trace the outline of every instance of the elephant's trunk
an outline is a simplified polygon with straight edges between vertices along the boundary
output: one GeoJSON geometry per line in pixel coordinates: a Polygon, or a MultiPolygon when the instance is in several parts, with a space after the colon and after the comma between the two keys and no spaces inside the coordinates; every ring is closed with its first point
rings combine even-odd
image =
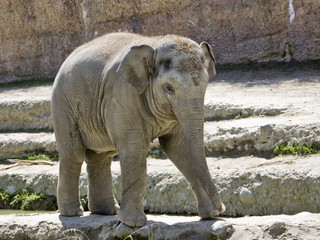
{"type": "Polygon", "coordinates": [[[186,141],[195,171],[196,175],[202,186],[204,190],[218,211],[221,212],[222,206],[219,194],[217,188],[214,183],[211,177],[206,160],[205,150],[204,143],[204,112],[203,101],[199,100],[197,104],[190,106],[185,106],[176,113],[178,120],[182,126],[186,141]]]}

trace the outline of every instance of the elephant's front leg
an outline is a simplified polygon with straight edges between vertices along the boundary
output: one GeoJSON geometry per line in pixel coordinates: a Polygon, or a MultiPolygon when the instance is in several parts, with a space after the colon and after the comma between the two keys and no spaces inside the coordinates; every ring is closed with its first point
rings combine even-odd
{"type": "Polygon", "coordinates": [[[120,221],[131,227],[140,227],[146,224],[146,216],[143,210],[143,204],[146,188],[146,157],[148,146],[148,144],[142,139],[146,138],[144,136],[136,133],[132,133],[134,134],[127,135],[126,143],[121,146],[119,150],[121,168],[122,186],[122,196],[120,210],[118,216],[120,221]]]}
{"type": "MultiPolygon", "coordinates": [[[[182,130],[179,125],[177,125],[173,134],[159,138],[160,144],[164,151],[168,157],[176,166],[180,171],[186,178],[192,187],[196,195],[198,204],[198,212],[201,219],[209,219],[214,217],[224,211],[225,207],[221,202],[219,195],[216,200],[222,204],[222,210],[220,210],[215,206],[216,204],[210,200],[210,198],[205,191],[198,178],[196,174],[195,166],[191,159],[191,157],[188,149],[186,143],[182,130]]],[[[212,181],[212,179],[208,179],[208,181],[212,181]]]]}

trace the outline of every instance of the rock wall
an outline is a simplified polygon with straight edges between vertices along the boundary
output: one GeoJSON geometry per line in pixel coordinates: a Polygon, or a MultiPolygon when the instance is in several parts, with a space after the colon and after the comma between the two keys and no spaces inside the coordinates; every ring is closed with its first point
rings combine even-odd
{"type": "Polygon", "coordinates": [[[27,0],[1,0],[0,8],[0,82],[4,82],[30,78],[54,77],[63,61],[73,49],[79,45],[105,33],[122,31],[133,32],[149,35],[162,35],[172,33],[189,37],[199,42],[204,40],[210,42],[219,63],[239,63],[249,61],[283,61],[296,60],[301,61],[320,58],[320,2],[316,0],[243,0],[239,1],[211,0],[157,0],[153,1],[141,0],[120,1],[116,0],[27,0]]]}

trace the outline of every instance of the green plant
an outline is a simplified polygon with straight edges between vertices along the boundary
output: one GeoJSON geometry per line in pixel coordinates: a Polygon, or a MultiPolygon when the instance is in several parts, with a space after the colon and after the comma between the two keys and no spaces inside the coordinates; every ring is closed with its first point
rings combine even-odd
{"type": "Polygon", "coordinates": [[[9,194],[8,191],[4,190],[0,190],[0,208],[3,209],[8,209],[29,210],[57,210],[57,206],[56,197],[54,196],[45,195],[44,193],[36,193],[28,189],[24,189],[13,194],[9,194]]]}
{"type": "Polygon", "coordinates": [[[58,154],[42,152],[39,152],[29,155],[28,156],[23,158],[23,159],[30,160],[40,160],[53,161],[57,161],[59,160],[59,156],[58,154]]]}
{"type": "Polygon", "coordinates": [[[55,79],[49,78],[43,78],[45,79],[40,79],[24,80],[12,82],[4,83],[0,83],[0,88],[9,87],[22,87],[34,85],[45,84],[52,84],[54,80],[55,79]]]}
{"type": "Polygon", "coordinates": [[[210,240],[221,240],[221,238],[219,237],[220,236],[215,234],[211,232],[207,234],[209,235],[208,236],[207,239],[210,240]]]}
{"type": "Polygon", "coordinates": [[[161,158],[166,158],[165,154],[164,154],[163,150],[159,149],[154,149],[156,150],[152,150],[148,152],[147,157],[152,158],[159,158],[163,159],[161,158]]]}
{"type": "Polygon", "coordinates": [[[6,208],[10,206],[10,202],[11,198],[10,195],[9,195],[7,190],[5,191],[0,191],[0,209],[6,208]]]}
{"type": "Polygon", "coordinates": [[[235,118],[235,119],[239,120],[237,119],[248,118],[249,116],[249,114],[248,113],[244,113],[240,112],[240,114],[239,112],[235,118]]]}
{"type": "Polygon", "coordinates": [[[311,147],[307,144],[301,146],[296,143],[293,145],[286,146],[286,145],[282,143],[274,148],[273,153],[277,155],[290,155],[288,154],[296,155],[302,155],[315,154],[320,153],[320,149],[313,148],[311,147]]]}
{"type": "Polygon", "coordinates": [[[80,196],[80,201],[84,210],[84,211],[88,211],[89,210],[88,207],[88,196],[82,196],[81,198],[80,196]]]}
{"type": "MultiPolygon", "coordinates": [[[[31,153],[28,155],[24,155],[26,156],[19,157],[15,159],[11,159],[12,160],[18,160],[16,159],[23,160],[28,160],[30,161],[35,160],[52,161],[59,161],[59,157],[58,153],[54,153],[42,152],[39,151],[35,153],[31,153]]],[[[4,159],[0,159],[0,162],[4,163],[8,163],[7,159],[8,160],[10,160],[10,158],[2,158],[4,159]]]]}
{"type": "Polygon", "coordinates": [[[31,209],[31,204],[35,203],[33,202],[41,201],[45,200],[45,196],[43,193],[37,194],[33,192],[29,191],[25,189],[25,190],[20,191],[18,194],[13,197],[11,202],[10,203],[11,206],[22,210],[27,210],[31,209]]]}
{"type": "Polygon", "coordinates": [[[4,201],[9,201],[10,197],[10,195],[9,195],[7,190],[5,191],[0,191],[0,199],[4,201]]]}
{"type": "Polygon", "coordinates": [[[31,132],[35,133],[40,132],[52,132],[54,131],[50,128],[33,128],[23,129],[25,128],[14,129],[2,128],[1,130],[0,128],[0,133],[14,133],[27,132],[31,132]]]}

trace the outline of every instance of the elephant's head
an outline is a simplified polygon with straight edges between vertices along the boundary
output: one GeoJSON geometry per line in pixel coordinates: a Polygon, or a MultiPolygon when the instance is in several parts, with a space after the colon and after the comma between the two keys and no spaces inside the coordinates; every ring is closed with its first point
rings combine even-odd
{"type": "Polygon", "coordinates": [[[211,178],[206,161],[203,137],[204,115],[204,99],[205,93],[209,79],[213,78],[216,74],[215,65],[215,59],[210,46],[207,42],[202,42],[200,45],[188,39],[174,36],[165,37],[153,44],[149,45],[141,45],[132,47],[123,60],[119,68],[123,65],[126,70],[127,78],[129,82],[136,90],[138,94],[144,94],[148,100],[150,110],[155,117],[164,121],[178,121],[182,127],[186,141],[198,178],[206,193],[219,211],[222,212],[222,205],[215,185],[211,178]]]}

